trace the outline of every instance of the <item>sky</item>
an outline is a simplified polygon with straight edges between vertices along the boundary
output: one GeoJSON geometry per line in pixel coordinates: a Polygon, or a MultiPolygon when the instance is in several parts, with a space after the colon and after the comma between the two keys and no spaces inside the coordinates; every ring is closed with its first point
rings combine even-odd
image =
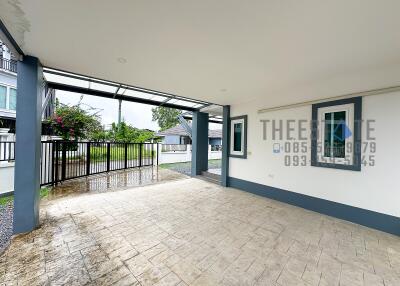
{"type": "MultiPolygon", "coordinates": [[[[89,110],[95,108],[89,112],[99,112],[101,119],[103,125],[108,125],[114,122],[118,122],[118,100],[99,97],[89,95],[85,95],[69,92],[57,90],[56,95],[60,102],[69,105],[77,104],[83,95],[82,103],[82,108],[89,110]]],[[[152,114],[151,110],[154,106],[132,102],[122,101],[122,117],[125,122],[137,128],[158,131],[159,127],[157,123],[152,121],[152,114]]],[[[210,123],[209,129],[221,129],[222,125],[220,124],[210,123]]]]}

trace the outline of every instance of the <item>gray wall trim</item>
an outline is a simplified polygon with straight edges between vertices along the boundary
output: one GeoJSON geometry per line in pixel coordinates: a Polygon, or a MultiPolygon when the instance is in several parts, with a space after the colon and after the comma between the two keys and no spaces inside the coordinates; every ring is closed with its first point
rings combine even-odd
{"type": "Polygon", "coordinates": [[[357,171],[361,171],[361,142],[362,106],[362,97],[353,97],[355,98],[341,99],[342,100],[329,101],[312,105],[312,113],[311,156],[311,166],[320,167],[339,169],[357,171]],[[328,163],[318,162],[317,158],[318,124],[318,109],[320,108],[333,106],[346,104],[350,104],[354,104],[354,121],[353,134],[354,140],[353,165],[347,165],[328,163]]]}
{"type": "Polygon", "coordinates": [[[191,175],[194,176],[201,175],[202,171],[207,171],[208,167],[208,120],[209,118],[208,113],[205,113],[197,111],[193,113],[192,130],[192,154],[191,175]]]}
{"type": "Polygon", "coordinates": [[[14,215],[13,224],[14,234],[19,233],[28,232],[36,228],[39,224],[40,161],[41,151],[40,145],[41,133],[42,100],[43,76],[42,68],[38,59],[31,56],[25,56],[23,61],[18,62],[18,72],[17,76],[18,94],[17,106],[16,137],[15,154],[16,152],[15,165],[14,192],[14,215]]]}
{"type": "MultiPolygon", "coordinates": [[[[229,147],[228,151],[229,153],[229,157],[245,159],[247,159],[247,141],[248,123],[248,116],[246,115],[241,115],[243,116],[238,116],[230,118],[229,124],[229,128],[231,128],[231,122],[232,120],[243,119],[244,121],[244,146],[243,155],[239,155],[231,154],[230,151],[230,145],[227,147],[229,147]]],[[[229,136],[231,136],[230,131],[229,132],[229,136]]]]}
{"type": "Polygon", "coordinates": [[[228,185],[229,167],[229,152],[230,148],[229,144],[230,136],[230,107],[230,105],[223,106],[223,118],[222,139],[222,154],[221,175],[221,185],[225,187],[229,186],[228,185]]]}
{"type": "Polygon", "coordinates": [[[236,178],[228,177],[228,184],[229,186],[255,194],[286,203],[327,215],[359,224],[399,236],[400,236],[400,218],[393,216],[372,211],[339,203],[306,195],[293,192],[252,182],[236,178]]]}

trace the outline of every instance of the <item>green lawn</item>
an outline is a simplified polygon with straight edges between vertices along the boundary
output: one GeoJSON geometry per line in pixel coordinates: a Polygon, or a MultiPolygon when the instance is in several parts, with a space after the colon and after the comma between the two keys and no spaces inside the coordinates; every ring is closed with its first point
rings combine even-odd
{"type": "MultiPolygon", "coordinates": [[[[3,206],[8,204],[13,201],[13,195],[12,195],[5,197],[1,197],[0,200],[0,206],[3,206]]],[[[50,189],[46,187],[42,188],[41,187],[40,194],[40,198],[44,198],[48,196],[50,189]]]]}
{"type": "MultiPolygon", "coordinates": [[[[91,160],[96,161],[106,161],[107,159],[107,148],[99,147],[92,147],[90,150],[90,156],[91,160]]],[[[123,147],[116,147],[114,146],[110,148],[110,160],[113,161],[124,160],[125,156],[125,148],[123,147]]],[[[130,160],[134,160],[139,159],[139,153],[140,155],[139,146],[135,145],[131,146],[129,146],[127,150],[127,159],[130,160]]],[[[156,151],[147,150],[143,147],[142,154],[142,158],[149,158],[152,156],[152,152],[154,157],[156,151]]]]}
{"type": "MultiPolygon", "coordinates": [[[[106,146],[99,147],[90,147],[90,160],[93,162],[105,162],[107,159],[107,150],[106,146]]],[[[125,147],[111,146],[110,151],[110,161],[120,161],[125,159],[125,147]]],[[[127,160],[134,160],[139,159],[140,149],[139,145],[133,145],[128,147],[127,152],[127,160]]],[[[156,153],[155,149],[154,151],[148,150],[143,147],[142,152],[142,158],[151,158],[153,152],[154,157],[156,153]]],[[[87,156],[83,155],[79,155],[77,156],[72,156],[68,158],[71,160],[85,160],[87,156]]]]}

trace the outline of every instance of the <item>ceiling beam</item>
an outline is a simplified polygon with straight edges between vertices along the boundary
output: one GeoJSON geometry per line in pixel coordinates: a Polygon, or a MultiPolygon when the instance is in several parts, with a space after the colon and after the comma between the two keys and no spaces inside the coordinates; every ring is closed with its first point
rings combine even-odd
{"type": "MultiPolygon", "coordinates": [[[[209,119],[208,121],[211,123],[221,124],[224,122],[220,121],[209,119]]],[[[184,119],[189,120],[193,120],[193,118],[191,118],[193,117],[183,116],[184,119]]]]}
{"type": "Polygon", "coordinates": [[[166,102],[169,99],[174,99],[186,101],[196,104],[211,105],[211,104],[204,101],[184,97],[168,93],[158,91],[150,89],[137,87],[136,86],[119,83],[114,82],[93,77],[79,74],[49,67],[45,67],[44,73],[48,73],[68,78],[78,79],[79,80],[91,82],[116,87],[116,88],[120,86],[125,89],[158,96],[166,97],[166,102]]]}
{"type": "Polygon", "coordinates": [[[156,106],[160,106],[161,105],[167,107],[182,110],[191,111],[195,111],[198,109],[185,106],[167,103],[162,104],[162,102],[146,99],[129,96],[118,94],[102,91],[85,88],[70,85],[48,81],[47,84],[49,88],[71,92],[96,96],[105,98],[116,99],[120,99],[124,101],[134,102],[156,106]]]}

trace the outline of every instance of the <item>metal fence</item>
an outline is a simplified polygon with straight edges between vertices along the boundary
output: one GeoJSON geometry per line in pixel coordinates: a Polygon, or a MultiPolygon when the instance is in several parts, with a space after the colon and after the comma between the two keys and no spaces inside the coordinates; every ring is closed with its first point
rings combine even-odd
{"type": "Polygon", "coordinates": [[[8,162],[16,160],[15,159],[15,142],[3,141],[5,142],[0,142],[0,161],[8,161],[8,162]]]}
{"type": "Polygon", "coordinates": [[[185,144],[162,144],[161,152],[182,152],[187,151],[187,145],[185,144]]]}
{"type": "Polygon", "coordinates": [[[211,151],[222,151],[222,145],[211,145],[211,151]]]}
{"type": "Polygon", "coordinates": [[[154,165],[158,155],[153,143],[121,143],[99,142],[82,142],[60,141],[42,141],[41,172],[41,185],[53,184],[67,180],[100,173],[131,168],[154,165]]]}

